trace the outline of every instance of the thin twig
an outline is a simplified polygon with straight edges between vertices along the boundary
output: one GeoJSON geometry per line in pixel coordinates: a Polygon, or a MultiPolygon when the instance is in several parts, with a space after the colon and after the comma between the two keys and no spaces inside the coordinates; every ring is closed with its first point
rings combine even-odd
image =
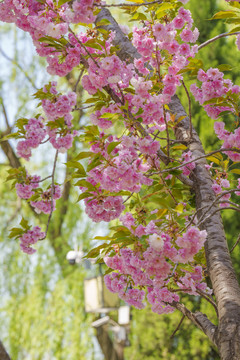
{"type": "Polygon", "coordinates": [[[70,32],[74,35],[75,39],[81,46],[86,52],[92,60],[97,67],[98,68],[100,68],[99,64],[97,62],[93,57],[91,53],[89,52],[87,48],[79,39],[76,35],[74,31],[70,28],[70,25],[68,28],[69,32],[70,32]]]}
{"type": "Polygon", "coordinates": [[[129,3],[131,4],[126,3],[114,4],[98,4],[94,3],[93,5],[97,7],[102,7],[100,8],[109,7],[136,7],[152,5],[157,4],[161,4],[162,2],[162,0],[155,0],[157,1],[148,2],[144,2],[139,4],[135,3],[129,3]]]}
{"type": "Polygon", "coordinates": [[[169,159],[170,157],[170,141],[169,132],[166,116],[166,112],[164,106],[163,107],[164,120],[166,128],[167,142],[167,155],[169,159]]]}
{"type": "Polygon", "coordinates": [[[191,107],[191,100],[190,95],[186,86],[183,80],[181,81],[186,93],[188,99],[189,111],[189,123],[190,137],[192,140],[192,122],[191,107]]]}
{"type": "Polygon", "coordinates": [[[235,207],[230,207],[231,206],[227,207],[222,207],[217,209],[204,219],[200,222],[197,225],[199,228],[201,224],[205,222],[214,215],[218,212],[224,210],[234,210],[238,212],[240,212],[240,209],[235,207]]]}
{"type": "MultiPolygon", "coordinates": [[[[233,189],[232,189],[224,191],[219,195],[218,195],[208,208],[202,215],[199,220],[200,223],[201,221],[204,217],[214,206],[219,200],[222,197],[227,194],[237,192],[235,191],[239,191],[239,189],[237,188],[233,189]]],[[[223,200],[222,202],[224,202],[223,200]]]]}
{"type": "Polygon", "coordinates": [[[187,228],[191,226],[194,221],[196,216],[197,216],[198,212],[202,210],[207,207],[209,206],[207,205],[204,206],[195,211],[191,219],[187,225],[181,230],[180,229],[180,234],[184,232],[187,228]]]}
{"type": "Polygon", "coordinates": [[[176,270],[178,265],[178,262],[177,262],[174,267],[171,273],[164,281],[166,281],[174,276],[176,270]]]}
{"type": "Polygon", "coordinates": [[[169,187],[168,187],[166,182],[164,178],[163,178],[161,174],[159,174],[160,177],[163,183],[164,184],[167,191],[177,206],[178,204],[178,203],[173,194],[172,193],[172,192],[169,187]]]}
{"type": "Polygon", "coordinates": [[[95,104],[91,104],[93,105],[89,105],[85,107],[80,107],[80,108],[75,106],[73,109],[73,111],[81,111],[95,106],[95,104]]]}
{"type": "Polygon", "coordinates": [[[195,291],[211,304],[214,308],[216,312],[216,313],[218,317],[218,311],[217,306],[214,300],[209,297],[208,294],[204,293],[202,290],[198,289],[195,291]]]}
{"type": "Polygon", "coordinates": [[[30,183],[39,183],[44,181],[50,178],[52,178],[52,175],[50,175],[38,181],[30,181],[30,183]]]}
{"type": "Polygon", "coordinates": [[[77,91],[77,87],[81,79],[84,72],[84,69],[82,69],[80,73],[76,83],[73,89],[74,93],[75,92],[77,91]]]}
{"type": "Polygon", "coordinates": [[[217,205],[218,204],[226,203],[229,204],[238,208],[240,208],[240,206],[237,204],[231,201],[227,200],[223,200],[221,201],[217,201],[217,205]]]}
{"type": "Polygon", "coordinates": [[[188,161],[178,166],[165,169],[158,172],[152,173],[151,174],[151,175],[168,172],[170,171],[179,169],[191,163],[201,159],[206,158],[214,154],[225,151],[233,151],[239,153],[240,153],[240,149],[232,148],[223,148],[216,150],[204,155],[198,157],[188,161]]]}
{"type": "Polygon", "coordinates": [[[233,251],[240,241],[240,233],[236,242],[230,251],[231,254],[233,251]]]}
{"type": "Polygon", "coordinates": [[[133,192],[126,198],[127,199],[123,201],[123,204],[127,202],[133,195],[134,193],[133,192]]]}
{"type": "Polygon", "coordinates": [[[211,43],[221,38],[229,36],[236,35],[240,34],[240,32],[234,32],[232,33],[223,33],[219,35],[215,36],[215,37],[210,39],[198,46],[198,50],[199,50],[211,43]]]}
{"type": "Polygon", "coordinates": [[[174,331],[170,337],[171,340],[175,335],[176,333],[180,328],[185,317],[185,316],[184,314],[181,318],[180,322],[179,323],[174,331]]]}
{"type": "Polygon", "coordinates": [[[56,167],[57,160],[58,156],[58,151],[57,149],[55,156],[53,167],[52,176],[51,174],[52,179],[51,190],[51,210],[49,215],[47,224],[45,233],[45,237],[42,239],[40,240],[44,240],[46,238],[49,226],[53,211],[53,203],[54,187],[54,178],[56,167]]]}

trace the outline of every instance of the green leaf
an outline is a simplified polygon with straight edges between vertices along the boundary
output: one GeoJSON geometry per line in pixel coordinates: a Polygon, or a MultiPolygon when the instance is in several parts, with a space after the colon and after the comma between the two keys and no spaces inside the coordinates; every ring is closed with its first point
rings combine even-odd
{"type": "Polygon", "coordinates": [[[132,17],[130,21],[132,21],[139,20],[137,21],[142,20],[147,20],[147,18],[145,14],[141,13],[135,13],[132,17]]]}
{"type": "Polygon", "coordinates": [[[233,28],[228,32],[231,33],[240,31],[240,26],[238,26],[233,28]]]}
{"type": "Polygon", "coordinates": [[[106,241],[107,240],[111,240],[112,238],[108,236],[96,236],[95,235],[94,240],[102,240],[106,241]]]}
{"type": "Polygon", "coordinates": [[[182,214],[184,209],[184,205],[180,203],[180,204],[177,205],[175,209],[172,210],[178,213],[181,214],[182,214]]]}
{"type": "Polygon", "coordinates": [[[113,269],[109,268],[105,271],[104,275],[106,275],[113,272],[115,270],[113,269]]]}
{"type": "Polygon", "coordinates": [[[95,185],[94,187],[90,182],[89,182],[85,180],[80,180],[74,185],[77,186],[85,187],[90,191],[96,191],[95,185]]]}
{"type": "Polygon", "coordinates": [[[109,25],[112,23],[107,19],[102,19],[96,23],[96,26],[100,26],[109,25]]]}
{"type": "Polygon", "coordinates": [[[220,165],[220,160],[218,159],[214,156],[211,156],[207,157],[207,159],[208,160],[215,163],[215,164],[220,165]]]}
{"type": "Polygon", "coordinates": [[[93,258],[97,257],[100,253],[101,250],[109,246],[109,245],[105,243],[103,244],[102,244],[97,247],[92,249],[85,257],[86,258],[93,258]]]}
{"type": "Polygon", "coordinates": [[[182,144],[180,145],[176,145],[172,147],[171,146],[171,150],[186,150],[187,148],[188,147],[182,144]]]}
{"type": "Polygon", "coordinates": [[[102,163],[101,160],[102,156],[97,154],[93,160],[88,164],[87,168],[87,172],[88,172],[102,163]]]}
{"type": "Polygon", "coordinates": [[[87,47],[93,48],[98,50],[102,50],[102,47],[98,44],[95,42],[91,42],[91,40],[90,40],[85,43],[83,44],[87,47]]]}
{"type": "Polygon", "coordinates": [[[72,1],[70,0],[59,0],[58,3],[58,7],[59,7],[66,3],[72,1]]]}
{"type": "Polygon", "coordinates": [[[164,3],[158,6],[158,8],[156,12],[157,17],[159,17],[157,16],[163,12],[167,12],[165,11],[168,10],[175,8],[175,5],[170,3],[166,3],[168,2],[164,3]]]}
{"type": "Polygon", "coordinates": [[[20,224],[22,227],[22,228],[27,229],[31,228],[30,227],[28,224],[28,221],[26,219],[22,218],[20,224]]]}
{"type": "Polygon", "coordinates": [[[84,167],[83,168],[82,164],[75,160],[71,160],[67,162],[66,165],[68,167],[78,169],[78,173],[82,176],[86,176],[86,173],[84,167]]]}
{"type": "Polygon", "coordinates": [[[113,118],[116,114],[111,113],[107,112],[103,114],[102,114],[100,118],[100,119],[113,118]]]}
{"type": "Polygon", "coordinates": [[[240,169],[234,169],[229,171],[231,172],[231,173],[240,175],[240,169]]]}
{"type": "Polygon", "coordinates": [[[225,19],[230,18],[238,15],[236,14],[238,13],[231,11],[221,11],[217,13],[209,20],[218,19],[225,19]]]}
{"type": "Polygon", "coordinates": [[[122,142],[118,141],[116,142],[112,142],[108,145],[107,149],[107,153],[109,154],[122,142]]]}
{"type": "Polygon", "coordinates": [[[19,237],[24,233],[23,229],[19,228],[12,228],[10,231],[9,238],[19,237]]]}
{"type": "Polygon", "coordinates": [[[77,161],[85,158],[88,158],[94,155],[94,153],[90,152],[80,152],[73,160],[77,161]]]}
{"type": "Polygon", "coordinates": [[[231,71],[232,69],[231,65],[227,64],[222,64],[216,67],[222,72],[225,71],[231,71]]]}
{"type": "Polygon", "coordinates": [[[88,192],[83,192],[85,193],[80,194],[76,202],[78,202],[86,198],[88,198],[92,196],[92,194],[88,192]]]}

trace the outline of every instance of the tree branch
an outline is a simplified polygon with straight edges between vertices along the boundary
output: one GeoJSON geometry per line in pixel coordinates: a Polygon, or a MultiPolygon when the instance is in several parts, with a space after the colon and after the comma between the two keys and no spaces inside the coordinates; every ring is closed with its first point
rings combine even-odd
{"type": "Polygon", "coordinates": [[[194,313],[187,309],[185,305],[180,303],[175,302],[170,304],[171,305],[177,309],[185,316],[196,326],[205,333],[215,346],[217,346],[217,326],[216,326],[208,319],[206,315],[200,312],[196,312],[194,313]]]}
{"type": "Polygon", "coordinates": [[[239,234],[238,238],[234,245],[230,251],[231,254],[233,251],[240,241],[240,234],[239,234]]]}
{"type": "Polygon", "coordinates": [[[94,3],[93,5],[97,7],[105,8],[108,7],[136,7],[147,6],[157,4],[161,4],[162,2],[162,0],[155,0],[157,1],[146,2],[146,1],[142,3],[128,3],[110,4],[98,4],[94,3]]]}
{"type": "Polygon", "coordinates": [[[211,43],[221,38],[230,36],[235,35],[236,35],[240,34],[240,32],[235,32],[231,33],[223,33],[219,35],[215,36],[215,37],[210,39],[198,46],[198,50],[199,50],[211,43]]]}
{"type": "Polygon", "coordinates": [[[6,350],[2,342],[1,341],[0,339],[0,360],[11,360],[11,359],[6,350]]]}

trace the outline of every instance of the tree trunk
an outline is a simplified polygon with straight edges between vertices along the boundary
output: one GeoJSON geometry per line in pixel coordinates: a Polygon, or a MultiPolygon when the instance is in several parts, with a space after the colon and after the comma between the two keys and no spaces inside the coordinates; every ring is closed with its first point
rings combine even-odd
{"type": "MultiPolygon", "coordinates": [[[[217,197],[212,189],[212,180],[209,172],[204,165],[208,164],[204,158],[196,161],[196,167],[193,172],[192,179],[194,183],[194,191],[196,195],[196,208],[199,212],[198,219],[204,218],[200,228],[207,231],[208,236],[205,246],[205,253],[207,262],[207,266],[217,304],[219,324],[215,335],[218,348],[222,359],[225,360],[235,360],[240,359],[240,288],[232,265],[221,217],[217,205],[212,205],[217,197]],[[205,209],[211,207],[210,213],[204,215],[205,209]]],[[[176,131],[176,139],[189,142],[189,148],[192,152],[195,159],[205,154],[200,140],[196,132],[193,129],[193,135],[190,142],[190,133],[189,118],[185,117],[178,125],[176,131]]],[[[176,116],[176,120],[181,116],[187,116],[177,96],[174,96],[170,105],[170,109],[176,116]]]]}

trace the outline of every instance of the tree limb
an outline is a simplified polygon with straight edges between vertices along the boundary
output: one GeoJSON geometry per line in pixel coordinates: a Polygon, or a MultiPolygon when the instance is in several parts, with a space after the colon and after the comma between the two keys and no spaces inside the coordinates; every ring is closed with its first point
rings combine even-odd
{"type": "Polygon", "coordinates": [[[1,341],[0,339],[0,360],[11,360],[11,359],[6,350],[2,342],[1,341]]]}
{"type": "Polygon", "coordinates": [[[187,309],[185,305],[180,303],[175,302],[170,304],[171,305],[177,309],[190,320],[196,326],[205,333],[215,346],[218,346],[217,339],[217,326],[216,326],[208,319],[206,315],[200,312],[196,312],[194,313],[187,309]]]}

